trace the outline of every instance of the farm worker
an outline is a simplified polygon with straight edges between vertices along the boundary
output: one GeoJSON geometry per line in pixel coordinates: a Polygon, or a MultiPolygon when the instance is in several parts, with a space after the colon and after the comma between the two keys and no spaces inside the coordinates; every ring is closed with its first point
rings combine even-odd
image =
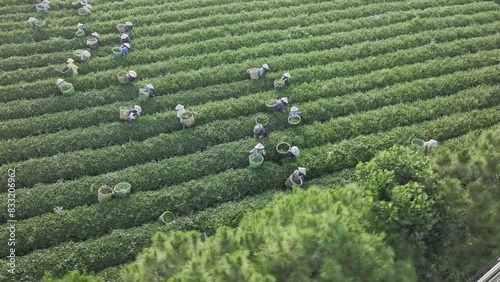
{"type": "Polygon", "coordinates": [[[133,107],[129,113],[128,120],[128,121],[135,120],[138,115],[142,112],[142,110],[140,106],[136,105],[135,107],[134,105],[134,109],[133,107]]]}
{"type": "Polygon", "coordinates": [[[87,0],[80,0],[80,4],[82,7],[87,5],[87,3],[88,5],[87,0]]]}
{"type": "Polygon", "coordinates": [[[285,85],[289,85],[289,78],[292,76],[288,73],[289,72],[285,73],[281,79],[284,83],[285,85]]]}
{"type": "Polygon", "coordinates": [[[132,26],[131,24],[133,23],[127,22],[124,24],[124,28],[126,32],[128,32],[132,30],[132,26]]]}
{"type": "Polygon", "coordinates": [[[261,137],[267,137],[267,132],[263,125],[262,124],[258,124],[253,127],[254,138],[261,137]]]}
{"type": "Polygon", "coordinates": [[[130,43],[131,41],[128,35],[124,33],[124,35],[123,33],[120,37],[120,43],[130,43]]]}
{"type": "Polygon", "coordinates": [[[265,74],[266,71],[270,69],[269,68],[268,64],[263,64],[261,68],[259,69],[258,76],[260,78],[264,78],[265,74]]]}
{"type": "Polygon", "coordinates": [[[84,5],[83,8],[88,15],[89,13],[90,15],[91,11],[92,6],[88,4],[86,5],[84,5]]]}
{"type": "Polygon", "coordinates": [[[287,110],[287,108],[285,104],[288,104],[288,100],[287,97],[283,97],[278,100],[277,99],[276,109],[277,111],[282,110],[287,110]]]}
{"type": "Polygon", "coordinates": [[[84,25],[80,23],[78,23],[77,26],[78,31],[83,31],[87,28],[85,27],[84,26],[84,25]]]}
{"type": "Polygon", "coordinates": [[[175,110],[179,111],[177,112],[177,116],[181,121],[181,117],[185,112],[184,106],[180,104],[178,104],[175,108],[175,110]]]}
{"type": "Polygon", "coordinates": [[[121,48],[121,52],[123,56],[124,55],[128,54],[130,46],[130,44],[129,43],[125,43],[123,44],[122,44],[120,48],[121,48]]]}
{"type": "Polygon", "coordinates": [[[65,80],[61,79],[57,79],[57,82],[56,80],[57,85],[62,92],[62,90],[68,83],[65,80]]]}
{"type": "Polygon", "coordinates": [[[49,12],[48,11],[50,8],[49,3],[51,2],[47,0],[45,0],[40,3],[43,5],[43,6],[45,10],[45,12],[49,12]]]}
{"type": "Polygon", "coordinates": [[[306,175],[306,168],[302,167],[298,167],[298,169],[293,172],[292,175],[295,175],[299,177],[303,180],[304,180],[304,176],[306,175]]]}
{"type": "Polygon", "coordinates": [[[90,58],[91,54],[89,51],[83,51],[81,55],[81,60],[84,62],[88,60],[90,58]]]}
{"type": "Polygon", "coordinates": [[[36,29],[37,28],[36,25],[36,18],[32,17],[31,16],[28,20],[29,23],[31,24],[32,28],[36,29]]]}
{"type": "Polygon", "coordinates": [[[95,39],[95,40],[99,41],[99,34],[97,32],[93,32],[91,35],[91,39],[95,39]]]}
{"type": "Polygon", "coordinates": [[[127,84],[133,82],[137,76],[137,73],[135,71],[131,70],[127,73],[127,74],[125,78],[125,80],[127,84]]]}
{"type": "Polygon", "coordinates": [[[428,140],[430,141],[424,143],[424,147],[431,148],[431,147],[436,148],[438,147],[438,142],[436,140],[432,139],[428,140]]]}
{"type": "Polygon", "coordinates": [[[291,108],[288,117],[296,116],[300,116],[301,112],[297,110],[299,109],[298,108],[294,106],[294,107],[291,108]]]}
{"type": "Polygon", "coordinates": [[[74,60],[70,58],[68,58],[67,62],[66,62],[68,67],[72,69],[73,73],[73,75],[77,75],[78,73],[77,69],[79,68],[77,66],[73,64],[74,60]]]}
{"type": "Polygon", "coordinates": [[[152,84],[147,84],[149,85],[146,85],[145,89],[149,94],[150,97],[153,98],[155,97],[155,93],[154,95],[153,90],[154,88],[152,84]]]}
{"type": "Polygon", "coordinates": [[[266,147],[260,143],[258,143],[250,152],[250,154],[257,153],[263,156],[265,156],[265,153],[266,155],[264,148],[266,147]]]}
{"type": "Polygon", "coordinates": [[[298,147],[294,146],[292,147],[288,150],[288,152],[281,158],[290,158],[298,156],[300,153],[300,149],[299,151],[298,147]]]}

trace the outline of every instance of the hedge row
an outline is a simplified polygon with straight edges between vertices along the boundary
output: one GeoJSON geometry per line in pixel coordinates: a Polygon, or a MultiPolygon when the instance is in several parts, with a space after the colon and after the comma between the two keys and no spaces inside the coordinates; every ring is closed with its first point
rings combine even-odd
{"type": "MultiPolygon", "coordinates": [[[[494,23],[488,25],[446,29],[432,32],[427,32],[400,36],[390,39],[377,41],[369,44],[365,43],[360,43],[339,49],[333,49],[328,55],[330,61],[357,59],[363,58],[369,56],[375,56],[386,52],[410,48],[431,42],[435,38],[439,38],[438,43],[451,41],[457,39],[463,39],[495,33],[500,27],[500,23],[494,23]]],[[[135,89],[127,88],[124,92],[122,87],[116,87],[112,86],[103,91],[97,91],[85,92],[70,98],[58,96],[54,97],[31,100],[18,100],[0,105],[0,119],[10,119],[31,117],[73,109],[83,109],[89,107],[112,103],[118,101],[129,100],[137,96],[135,89]]],[[[299,40],[292,46],[295,51],[306,52],[312,48],[317,50],[330,47],[329,45],[321,42],[333,42],[330,37],[324,36],[320,38],[308,40],[299,40]]],[[[241,49],[242,53],[249,54],[255,57],[265,51],[260,48],[258,52],[249,52],[253,49],[241,49]]],[[[276,56],[280,50],[287,51],[277,44],[272,44],[269,48],[276,56]]],[[[291,42],[285,41],[287,45],[291,42]]],[[[483,40],[479,38],[475,40],[483,40]]],[[[183,103],[189,103],[189,101],[183,103]]]]}
{"type": "MultiPolygon", "coordinates": [[[[45,66],[55,61],[63,61],[68,56],[68,52],[52,52],[49,54],[32,54],[28,60],[26,57],[13,57],[3,60],[1,64],[5,70],[15,70],[21,68],[28,68],[45,66]]],[[[213,34],[215,37],[214,31],[221,32],[219,28],[212,30],[205,29],[204,31],[195,30],[201,34],[186,35],[182,34],[165,36],[160,39],[156,38],[155,43],[160,41],[160,45],[156,44],[156,52],[168,45],[184,43],[192,43],[194,37],[197,41],[213,39],[210,35],[213,34]]],[[[254,21],[250,24],[246,23],[242,23],[243,27],[247,28],[250,26],[254,32],[257,31],[268,30],[271,26],[276,31],[276,24],[281,27],[284,22],[286,25],[285,19],[290,21],[290,17],[283,17],[271,23],[267,20],[254,21]]],[[[109,57],[109,47],[116,45],[116,35],[102,35],[101,42],[102,48],[99,48],[97,53],[94,52],[94,59],[97,55],[109,57]],[[108,52],[103,54],[101,50],[108,52]],[[105,42],[108,44],[103,44],[105,42]]],[[[223,28],[222,31],[225,33],[218,35],[225,37],[229,31],[232,34],[242,34],[241,26],[234,24],[223,28]]],[[[369,17],[374,19],[372,24],[379,25],[383,21],[387,14],[385,14],[369,17]],[[376,16],[382,16],[382,18],[376,16]]],[[[435,11],[437,14],[439,10],[433,8],[420,11],[415,11],[419,16],[430,15],[428,12],[435,11]]],[[[152,52],[150,44],[151,40],[145,39],[144,42],[148,46],[141,46],[141,51],[145,51],[152,52]]],[[[471,10],[476,10],[482,7],[472,4],[471,10]]],[[[294,28],[289,31],[299,32],[297,28],[294,28]]],[[[137,43],[134,35],[134,48],[137,43]]],[[[138,42],[140,45],[142,40],[139,36],[138,42]]],[[[287,30],[290,26],[285,26],[282,28],[287,30]]],[[[353,21],[360,21],[363,19],[357,19],[353,21]]],[[[154,54],[159,57],[162,54],[154,54]]],[[[298,17],[292,17],[293,20],[298,17]]],[[[93,65],[95,64],[95,60],[93,60],[93,65]]]]}
{"type": "MultiPolygon", "coordinates": [[[[211,85],[217,83],[229,82],[234,80],[246,78],[247,74],[241,71],[254,64],[253,60],[252,62],[243,63],[238,65],[226,65],[213,68],[205,68],[195,71],[173,75],[168,75],[169,83],[163,82],[159,86],[164,92],[177,91],[183,89],[191,89],[195,87],[211,85]],[[210,73],[213,75],[206,75],[210,73]]],[[[6,91],[5,95],[0,96],[7,100],[31,97],[44,97],[52,93],[58,93],[57,87],[53,86],[53,82],[47,81],[42,82],[35,82],[25,86],[24,91],[20,93],[24,95],[11,96],[11,93],[18,93],[17,85],[1,86],[0,89],[6,91]],[[9,89],[14,92],[7,91],[9,89]]],[[[77,89],[82,90],[89,88],[101,88],[109,85],[109,81],[116,81],[116,77],[115,72],[108,71],[103,73],[91,75],[80,76],[71,80],[77,89]]],[[[154,77],[159,73],[169,72],[169,65],[166,63],[158,63],[153,65],[133,67],[145,78],[154,77]]],[[[346,38],[347,42],[338,42],[344,44],[349,44],[349,41],[363,40],[367,37],[377,36],[383,34],[386,38],[391,32],[388,28],[378,33],[372,32],[368,35],[363,33],[353,34],[350,37],[346,38]],[[359,38],[353,40],[356,36],[359,38]]],[[[274,65],[279,64],[279,62],[270,62],[274,65]]],[[[399,33],[392,30],[392,33],[399,33]]],[[[410,30],[405,30],[404,34],[410,30]]],[[[282,57],[276,60],[282,60],[282,57]]]]}
{"type": "MultiPolygon", "coordinates": [[[[500,86],[486,86],[466,90],[456,95],[408,104],[390,106],[373,111],[333,120],[325,124],[315,124],[311,126],[306,126],[285,132],[275,133],[280,140],[293,139],[293,135],[306,136],[314,141],[309,140],[303,143],[297,142],[292,143],[303,149],[321,145],[325,143],[348,138],[353,136],[387,130],[399,126],[413,124],[441,116],[500,104],[500,86]]],[[[98,214],[104,214],[102,205],[94,205],[90,207],[79,207],[68,211],[68,217],[83,218],[95,218],[91,222],[93,227],[91,231],[85,232],[88,227],[77,223],[73,220],[67,221],[54,221],[51,214],[35,217],[18,223],[16,227],[16,237],[26,243],[21,247],[17,248],[17,253],[21,255],[33,250],[51,246],[69,240],[84,240],[92,236],[100,236],[104,234],[110,229],[125,228],[139,224],[148,218],[150,212],[157,207],[165,206],[165,203],[151,201],[147,204],[142,205],[136,204],[142,200],[151,198],[160,199],[165,191],[160,191],[134,195],[133,208],[126,203],[120,204],[120,208],[127,209],[134,219],[116,222],[114,217],[99,217],[98,214]],[[64,234],[58,232],[65,226],[71,231],[64,234]]],[[[189,194],[182,183],[179,191],[184,191],[172,202],[190,205],[188,210],[181,210],[186,213],[192,209],[203,208],[204,204],[211,205],[214,200],[204,195],[189,194]]],[[[228,187],[238,187],[239,191],[245,186],[239,178],[235,177],[230,181],[236,181],[228,187]]],[[[137,148],[126,149],[130,156],[139,158],[137,148]]],[[[272,159],[277,156],[273,149],[274,143],[266,158],[272,159]]],[[[200,184],[206,187],[211,187],[209,180],[203,179],[200,184]]],[[[171,165],[169,175],[175,176],[176,168],[171,165]]],[[[223,185],[218,182],[212,186],[224,191],[223,185]]],[[[161,155],[161,150],[150,149],[151,154],[161,155]]],[[[274,181],[280,174],[275,172],[269,181],[274,181]]],[[[246,164],[245,158],[239,156],[241,163],[246,164]]],[[[304,104],[304,112],[309,113],[308,107],[304,104]]],[[[195,185],[189,181],[186,185],[190,187],[195,185]]],[[[282,176],[283,180],[287,178],[286,171],[282,176]]],[[[222,179],[220,175],[213,179],[222,179]]],[[[159,148],[153,145],[147,147],[159,148]]],[[[116,160],[116,162],[123,162],[123,160],[116,160]]],[[[308,120],[313,118],[310,114],[308,120]]],[[[270,139],[275,139],[274,134],[270,139]]],[[[259,174],[264,179],[265,175],[259,174]]]]}
{"type": "MultiPolygon", "coordinates": [[[[430,59],[436,57],[440,54],[460,54],[471,48],[467,42],[455,42],[447,45],[443,44],[444,48],[429,48],[423,47],[412,49],[412,52],[406,50],[352,62],[337,62],[312,68],[300,69],[302,65],[316,62],[320,63],[327,58],[321,56],[307,55],[285,55],[276,60],[276,65],[289,65],[296,68],[294,72],[295,76],[294,81],[300,83],[307,79],[312,77],[319,79],[335,76],[352,76],[342,81],[352,80],[354,74],[382,68],[392,67],[417,62],[426,58],[430,59]],[[310,58],[306,63],[300,62],[306,58],[310,58]]],[[[6,139],[19,138],[53,132],[63,129],[92,126],[104,122],[116,121],[116,106],[108,106],[92,108],[84,111],[76,111],[47,115],[42,117],[7,121],[0,125],[0,139],[6,139]]],[[[437,68],[437,76],[448,69],[455,71],[465,68],[486,66],[496,62],[492,57],[497,55],[498,50],[493,50],[444,59],[438,59],[404,67],[404,72],[418,67],[418,72],[409,76],[418,78],[422,75],[427,75],[437,68]],[[425,68],[426,73],[422,73],[425,68]]],[[[207,85],[219,79],[231,79],[231,76],[243,76],[239,71],[241,67],[221,66],[224,70],[214,76],[202,76],[202,70],[197,72],[201,76],[197,76],[200,82],[207,85]]],[[[476,49],[485,49],[496,48],[495,41],[487,41],[484,46],[471,46],[476,49]]],[[[185,77],[185,81],[178,81],[182,83],[189,80],[186,74],[175,77],[185,77]]],[[[390,69],[391,73],[402,67],[390,69]]],[[[400,82],[402,78],[393,78],[400,82]]],[[[191,71],[187,74],[195,75],[191,71]]],[[[195,81],[195,76],[191,77],[195,81]]],[[[171,80],[172,84],[176,83],[171,80]]]]}
{"type": "MultiPolygon", "coordinates": [[[[202,51],[208,53],[215,52],[215,54],[200,55],[200,43],[187,43],[181,49],[177,46],[162,48],[163,41],[155,38],[154,42],[161,48],[155,50],[145,49],[141,46],[137,47],[140,52],[127,59],[127,65],[153,63],[159,61],[170,60],[170,72],[177,72],[200,68],[204,66],[216,66],[221,64],[220,58],[228,58],[227,63],[233,63],[253,58],[274,55],[279,55],[286,52],[302,50],[307,51],[312,47],[330,48],[343,46],[338,41],[345,42],[346,38],[341,38],[337,35],[328,35],[309,42],[305,40],[307,48],[301,47],[305,43],[292,40],[283,40],[270,46],[261,42],[256,48],[254,42],[240,41],[238,45],[231,46],[231,50],[220,51],[220,38],[203,43],[202,51]],[[208,61],[207,65],[200,64],[204,58],[208,61]],[[188,56],[196,56],[193,58],[185,59],[188,56]]],[[[446,14],[442,9],[425,10],[421,12],[410,11],[403,13],[384,14],[358,20],[347,20],[335,23],[335,30],[344,31],[356,28],[384,26],[388,24],[412,19],[418,16],[434,15],[438,11],[444,14],[437,17],[463,11],[470,13],[476,12],[477,8],[484,9],[484,7],[475,7],[457,6],[459,8],[446,10],[446,14]]],[[[50,66],[42,68],[20,69],[4,73],[0,78],[1,84],[5,85],[22,81],[27,82],[60,76],[60,69],[50,66]]],[[[111,45],[109,48],[103,47],[103,57],[93,59],[91,63],[83,64],[79,69],[80,74],[90,73],[96,69],[102,71],[117,67],[117,60],[109,55],[111,45]]],[[[283,30],[301,23],[297,17],[292,17],[287,21],[278,18],[276,23],[269,22],[270,25],[256,27],[252,24],[245,25],[246,29],[238,32],[243,34],[273,25],[274,29],[283,30]]],[[[221,30],[222,34],[227,34],[226,30],[221,30]]],[[[321,13],[318,18],[323,19],[324,17],[321,13]]],[[[151,44],[149,39],[146,44],[151,44]]]]}
{"type": "MultiPolygon", "coordinates": [[[[325,117],[335,117],[368,110],[390,105],[429,99],[437,95],[442,96],[450,95],[468,87],[485,83],[498,84],[500,77],[500,70],[495,66],[469,72],[456,73],[437,78],[421,80],[370,91],[351,94],[348,99],[344,97],[338,97],[326,99],[320,99],[313,103],[307,104],[299,104],[300,108],[307,107],[303,115],[314,113],[309,122],[316,120],[324,121],[325,117]]],[[[54,206],[65,205],[66,209],[81,205],[95,203],[94,197],[84,187],[96,186],[103,178],[96,178],[86,178],[75,181],[58,183],[47,185],[41,185],[32,189],[22,189],[17,191],[17,204],[19,211],[15,214],[20,219],[32,217],[46,212],[50,212],[54,206]],[[74,187],[69,192],[68,197],[52,197],[57,191],[66,190],[68,186],[74,187]]],[[[237,125],[241,128],[246,128],[252,124],[251,120],[244,118],[236,121],[232,120],[224,122],[218,122],[195,128],[187,132],[185,131],[158,137],[149,140],[170,140],[170,144],[175,144],[187,138],[191,139],[190,148],[177,151],[172,149],[167,153],[172,155],[194,152],[201,148],[222,142],[227,142],[248,135],[247,130],[235,129],[232,125],[237,125]],[[226,129],[227,133],[219,130],[226,129]]],[[[271,119],[271,125],[277,129],[280,123],[278,119],[271,119]]],[[[148,190],[160,185],[149,183],[144,185],[148,190]]],[[[5,196],[0,198],[3,204],[7,205],[5,194],[0,194],[5,196]]],[[[155,145],[146,141],[147,147],[162,146],[166,145],[155,145]]],[[[128,131],[135,132],[143,127],[138,127],[128,131]]],[[[6,213],[0,213],[2,219],[6,219],[6,213]]],[[[327,97],[331,93],[324,93],[327,97]]],[[[303,92],[304,97],[309,95],[303,92]]]]}
{"type": "MultiPolygon", "coordinates": [[[[97,272],[109,267],[124,263],[133,261],[141,250],[151,245],[151,238],[157,231],[166,233],[176,230],[198,230],[210,235],[215,233],[217,228],[223,226],[236,227],[241,219],[245,214],[262,208],[273,199],[276,191],[271,190],[252,197],[245,198],[237,202],[231,202],[225,203],[215,208],[210,208],[198,213],[183,217],[177,217],[174,223],[164,226],[155,223],[145,224],[139,227],[123,230],[115,230],[110,234],[100,238],[79,243],[68,242],[50,249],[36,251],[26,256],[16,258],[16,264],[23,266],[16,268],[15,277],[8,277],[18,281],[39,281],[43,276],[45,271],[49,271],[58,276],[62,276],[67,272],[76,268],[90,272],[97,272]]],[[[0,269],[0,279],[10,275],[7,271],[8,264],[5,260],[1,260],[0,269]]],[[[164,206],[164,210],[170,208],[164,206]]]]}

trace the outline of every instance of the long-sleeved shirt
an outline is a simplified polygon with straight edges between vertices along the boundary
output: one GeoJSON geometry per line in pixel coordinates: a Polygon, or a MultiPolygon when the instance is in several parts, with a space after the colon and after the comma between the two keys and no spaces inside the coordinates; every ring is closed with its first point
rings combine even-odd
{"type": "Polygon", "coordinates": [[[288,116],[289,117],[296,116],[300,116],[301,112],[299,111],[291,111],[288,116]]]}
{"type": "Polygon", "coordinates": [[[182,116],[186,111],[183,109],[179,110],[178,109],[177,116],[181,121],[182,119],[181,118],[182,116]]]}
{"type": "Polygon", "coordinates": [[[131,75],[126,75],[125,79],[127,83],[130,83],[134,81],[135,79],[136,78],[129,76],[131,75]]]}
{"type": "Polygon", "coordinates": [[[154,96],[153,90],[151,88],[147,87],[145,87],[145,90],[151,95],[149,96],[154,96]]]}
{"type": "Polygon", "coordinates": [[[123,45],[119,48],[121,48],[121,51],[122,55],[128,54],[128,48],[125,46],[123,45]]]}
{"type": "Polygon", "coordinates": [[[284,103],[283,101],[279,100],[278,100],[276,105],[276,109],[279,110],[287,110],[287,108],[284,103]]]}
{"type": "Polygon", "coordinates": [[[287,77],[283,76],[281,79],[284,83],[285,85],[289,85],[289,79],[287,77]]]}
{"type": "Polygon", "coordinates": [[[258,76],[259,78],[263,78],[265,74],[266,70],[264,67],[262,67],[259,69],[258,76]]]}
{"type": "Polygon", "coordinates": [[[129,37],[125,38],[120,38],[120,43],[123,43],[121,44],[126,43],[130,43],[131,41],[129,37]]]}

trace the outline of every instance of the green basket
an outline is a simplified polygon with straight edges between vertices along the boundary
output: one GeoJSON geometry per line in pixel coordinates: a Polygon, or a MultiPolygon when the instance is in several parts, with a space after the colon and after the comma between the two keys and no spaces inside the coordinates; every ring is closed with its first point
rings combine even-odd
{"type": "Polygon", "coordinates": [[[88,14],[87,10],[84,8],[79,8],[78,11],[78,13],[80,16],[84,16],[88,14]]]}
{"type": "Polygon", "coordinates": [[[251,68],[247,70],[247,72],[250,76],[250,79],[258,79],[258,77],[259,69],[257,68],[251,68]]]}
{"type": "Polygon", "coordinates": [[[129,108],[131,107],[120,107],[120,120],[124,120],[127,121],[128,119],[129,114],[131,109],[129,108]]]}
{"type": "Polygon", "coordinates": [[[73,54],[77,60],[80,60],[81,59],[81,55],[82,55],[84,50],[78,49],[79,50],[75,50],[73,53],[73,54]]]}
{"type": "Polygon", "coordinates": [[[303,183],[302,178],[294,174],[292,174],[287,179],[285,183],[286,186],[290,188],[294,186],[300,187],[303,183]]]}
{"type": "Polygon", "coordinates": [[[75,32],[75,34],[77,37],[81,37],[85,35],[85,32],[83,30],[79,30],[75,32]]]}
{"type": "Polygon", "coordinates": [[[36,12],[46,12],[45,8],[43,4],[36,4],[36,12]]]}
{"type": "Polygon", "coordinates": [[[274,89],[279,90],[283,89],[285,86],[284,82],[281,80],[275,80],[274,83],[274,89]]]}
{"type": "Polygon", "coordinates": [[[139,89],[139,96],[138,100],[143,102],[148,100],[150,96],[149,92],[144,89],[139,89]]]}
{"type": "Polygon", "coordinates": [[[423,147],[425,146],[425,141],[421,139],[415,138],[411,140],[411,144],[412,146],[423,147]]]}
{"type": "Polygon", "coordinates": [[[294,116],[290,116],[288,119],[289,124],[295,125],[300,123],[301,121],[301,117],[297,115],[292,115],[294,116]]]}
{"type": "Polygon", "coordinates": [[[127,83],[126,80],[127,72],[125,71],[121,71],[117,73],[117,77],[119,81],[121,84],[125,84],[127,83]]]}
{"type": "Polygon", "coordinates": [[[175,222],[175,217],[173,213],[169,211],[165,211],[162,215],[160,215],[158,219],[158,223],[163,224],[167,224],[175,222]]]}
{"type": "Polygon", "coordinates": [[[263,162],[264,158],[261,154],[256,153],[252,153],[254,154],[249,155],[249,167],[252,168],[257,168],[261,166],[263,162]]]}
{"type": "Polygon", "coordinates": [[[190,111],[186,111],[181,117],[181,123],[186,127],[190,127],[195,124],[193,123],[195,122],[193,113],[190,111]],[[186,114],[189,117],[185,117],[186,114]]]}
{"type": "Polygon", "coordinates": [[[118,197],[123,198],[129,195],[131,190],[131,186],[129,183],[125,182],[120,182],[122,183],[118,183],[114,188],[115,193],[117,196],[118,197]]]}
{"type": "Polygon", "coordinates": [[[279,154],[286,154],[290,148],[291,147],[289,143],[284,142],[280,142],[282,143],[277,144],[276,149],[279,154]]]}
{"type": "Polygon", "coordinates": [[[255,122],[256,124],[267,125],[269,121],[269,118],[267,116],[263,115],[259,115],[255,118],[255,122]]]}
{"type": "Polygon", "coordinates": [[[113,54],[115,57],[119,57],[122,56],[122,52],[120,47],[113,47],[112,50],[113,54]]]}
{"type": "Polygon", "coordinates": [[[46,22],[44,21],[39,20],[35,21],[35,25],[38,29],[39,28],[46,26],[46,22]]]}
{"type": "Polygon", "coordinates": [[[125,24],[117,24],[116,28],[117,28],[120,33],[124,33],[125,31],[125,24]]]}
{"type": "Polygon", "coordinates": [[[72,84],[71,83],[67,83],[62,89],[61,87],[61,93],[62,91],[63,95],[67,96],[71,96],[75,94],[76,93],[74,88],[72,84]]]}

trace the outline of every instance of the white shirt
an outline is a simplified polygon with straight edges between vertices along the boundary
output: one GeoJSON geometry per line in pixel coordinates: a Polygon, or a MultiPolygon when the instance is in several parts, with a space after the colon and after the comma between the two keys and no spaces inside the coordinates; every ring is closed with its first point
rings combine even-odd
{"type": "Polygon", "coordinates": [[[178,110],[177,115],[178,118],[181,119],[181,116],[185,113],[185,109],[180,109],[182,110],[178,110]]]}

